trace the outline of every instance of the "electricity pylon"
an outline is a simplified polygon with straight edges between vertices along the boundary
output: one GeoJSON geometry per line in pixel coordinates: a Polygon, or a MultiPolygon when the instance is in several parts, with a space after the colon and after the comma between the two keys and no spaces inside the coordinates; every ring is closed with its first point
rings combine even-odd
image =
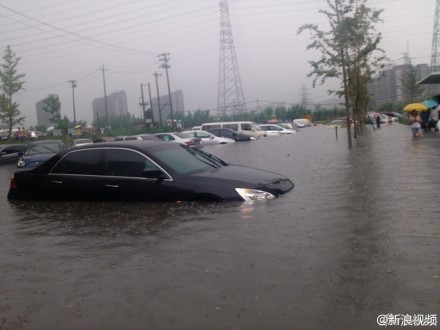
{"type": "Polygon", "coordinates": [[[229,14],[228,0],[220,0],[220,41],[219,74],[218,91],[217,112],[217,116],[246,112],[246,105],[235,50],[229,14]]]}

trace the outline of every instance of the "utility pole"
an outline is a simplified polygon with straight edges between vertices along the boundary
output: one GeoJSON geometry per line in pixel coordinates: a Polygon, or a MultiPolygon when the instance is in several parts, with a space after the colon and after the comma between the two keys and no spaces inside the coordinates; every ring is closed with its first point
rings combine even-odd
{"type": "Polygon", "coordinates": [[[142,105],[141,103],[143,112],[143,118],[145,126],[147,126],[146,116],[145,109],[145,105],[143,89],[143,85],[142,83],[140,84],[141,88],[141,93],[142,105]]]}
{"type": "Polygon", "coordinates": [[[151,114],[151,118],[152,124],[151,122],[151,127],[154,127],[154,114],[152,105],[152,101],[151,90],[150,83],[148,83],[149,98],[151,114]]]}
{"type": "Polygon", "coordinates": [[[156,72],[152,75],[155,76],[156,84],[158,105],[159,117],[159,122],[161,129],[162,127],[162,118],[160,102],[160,97],[159,92],[158,81],[157,77],[162,75],[160,74],[159,74],[155,71],[156,72]]]}
{"type": "Polygon", "coordinates": [[[171,55],[168,53],[163,53],[159,55],[158,56],[160,61],[163,61],[163,63],[160,67],[165,68],[167,80],[168,89],[169,97],[170,112],[171,120],[171,126],[173,132],[174,130],[174,117],[173,110],[171,93],[170,86],[168,71],[168,68],[170,68],[170,64],[169,66],[168,63],[169,60],[167,56],[171,55]]]}
{"type": "Polygon", "coordinates": [[[74,88],[77,87],[76,81],[74,80],[69,80],[69,84],[71,85],[72,89],[73,106],[73,114],[74,128],[76,125],[76,116],[75,101],[74,88]]]}
{"type": "Polygon", "coordinates": [[[105,69],[105,65],[103,65],[101,71],[102,69],[103,77],[104,94],[105,110],[105,117],[106,123],[105,130],[109,131],[109,126],[108,109],[107,99],[106,88],[105,75],[105,71],[107,71],[107,69],[105,69]]]}

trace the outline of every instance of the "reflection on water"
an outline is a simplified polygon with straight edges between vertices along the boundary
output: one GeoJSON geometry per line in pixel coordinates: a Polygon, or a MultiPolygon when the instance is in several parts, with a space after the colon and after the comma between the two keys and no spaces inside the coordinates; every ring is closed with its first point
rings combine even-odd
{"type": "Polygon", "coordinates": [[[28,328],[185,329],[262,329],[375,328],[377,315],[386,313],[435,314],[439,309],[439,264],[438,198],[440,188],[438,171],[439,135],[432,134],[413,141],[409,129],[401,125],[391,125],[374,132],[367,129],[366,136],[356,140],[354,149],[348,150],[344,131],[340,130],[335,140],[334,131],[323,127],[307,128],[294,135],[231,145],[204,147],[210,152],[231,163],[261,168],[286,175],[295,183],[295,189],[280,198],[260,203],[157,203],[7,202],[6,197],[9,181],[15,169],[12,165],[0,167],[0,239],[2,246],[0,253],[0,328],[28,328]]]}

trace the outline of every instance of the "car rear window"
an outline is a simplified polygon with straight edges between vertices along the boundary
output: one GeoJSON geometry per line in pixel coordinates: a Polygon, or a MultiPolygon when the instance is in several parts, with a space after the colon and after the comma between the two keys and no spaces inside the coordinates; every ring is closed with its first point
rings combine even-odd
{"type": "Polygon", "coordinates": [[[30,156],[40,154],[48,154],[57,153],[61,151],[62,149],[61,145],[59,143],[53,142],[55,143],[49,143],[33,144],[29,145],[28,149],[26,150],[25,155],[30,156]]]}

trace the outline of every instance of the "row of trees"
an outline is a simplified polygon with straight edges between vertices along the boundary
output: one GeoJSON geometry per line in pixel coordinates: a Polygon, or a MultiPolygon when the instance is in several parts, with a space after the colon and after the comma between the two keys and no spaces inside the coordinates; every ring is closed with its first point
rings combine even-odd
{"type": "Polygon", "coordinates": [[[376,33],[374,25],[380,21],[381,10],[377,10],[367,7],[366,0],[327,0],[329,9],[319,11],[327,17],[330,28],[326,31],[321,29],[315,24],[305,24],[299,28],[298,34],[309,31],[311,42],[306,48],[317,50],[320,55],[320,59],[308,61],[312,68],[308,76],[314,77],[313,86],[317,83],[321,85],[325,83],[327,79],[334,78],[340,80],[340,87],[336,90],[329,90],[330,93],[344,99],[346,117],[349,124],[347,125],[348,147],[352,147],[352,121],[354,125],[354,136],[361,133],[364,126],[364,120],[369,100],[368,83],[376,72],[381,68],[386,59],[383,50],[378,47],[382,38],[380,33],[376,33]]]}
{"type": "MultiPolygon", "coordinates": [[[[23,87],[25,82],[23,79],[26,75],[18,73],[17,67],[21,58],[16,55],[12,50],[10,46],[7,46],[3,58],[2,56],[3,61],[0,67],[0,122],[6,124],[8,131],[8,136],[10,140],[12,137],[12,131],[14,127],[23,125],[26,116],[22,116],[19,106],[13,99],[14,95],[24,89],[23,87]]],[[[50,95],[44,99],[44,105],[43,110],[50,114],[49,120],[56,128],[61,130],[65,133],[67,133],[68,128],[73,128],[73,123],[70,122],[66,116],[61,117],[61,104],[57,95],[50,95]]]]}

